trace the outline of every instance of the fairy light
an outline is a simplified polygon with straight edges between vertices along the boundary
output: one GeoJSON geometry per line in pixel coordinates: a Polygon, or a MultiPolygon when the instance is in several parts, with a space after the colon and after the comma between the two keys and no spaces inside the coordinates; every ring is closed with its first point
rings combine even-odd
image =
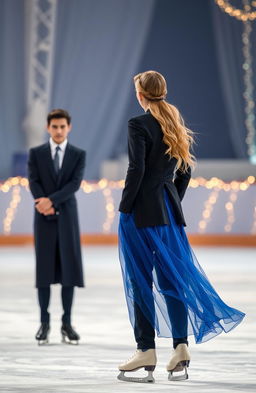
{"type": "MultiPolygon", "coordinates": [[[[253,59],[251,45],[252,23],[249,19],[243,22],[244,27],[242,35],[243,48],[242,48],[244,59],[243,67],[244,73],[244,85],[245,89],[243,95],[245,102],[245,124],[247,131],[246,142],[248,149],[247,151],[251,161],[256,164],[255,126],[255,112],[254,95],[253,72],[253,66],[252,68],[253,59]]],[[[248,0],[243,0],[244,7],[251,8],[248,0]]]]}
{"type": "MultiPolygon", "coordinates": [[[[216,187],[225,191],[230,191],[230,189],[240,189],[242,188],[247,189],[252,185],[256,184],[256,177],[250,174],[245,180],[241,181],[236,181],[226,182],[216,177],[212,177],[211,179],[206,179],[202,177],[191,178],[189,185],[189,187],[193,188],[204,187],[210,190],[216,187]]],[[[80,187],[85,193],[89,193],[94,192],[108,188],[113,189],[123,189],[125,181],[123,179],[118,181],[113,181],[105,179],[101,179],[97,182],[90,182],[83,180],[80,187]]],[[[27,189],[28,192],[29,188],[29,183],[27,178],[18,177],[14,177],[8,179],[2,183],[0,181],[0,191],[5,192],[9,192],[12,187],[18,185],[27,189]]]]}
{"type": "Polygon", "coordinates": [[[248,184],[251,185],[256,182],[256,178],[253,176],[248,176],[247,181],[248,184]]]}
{"type": "Polygon", "coordinates": [[[104,178],[102,179],[98,182],[98,184],[99,188],[103,189],[107,187],[108,183],[108,180],[104,178]]]}
{"type": "Polygon", "coordinates": [[[215,188],[210,194],[208,198],[204,203],[204,209],[202,213],[202,217],[200,221],[199,220],[198,229],[199,233],[204,233],[206,229],[208,224],[211,220],[212,213],[214,209],[214,205],[215,205],[218,199],[220,190],[219,188],[215,188]]]}
{"type": "Polygon", "coordinates": [[[102,179],[96,183],[89,183],[83,180],[81,184],[81,188],[85,193],[89,193],[101,190],[105,199],[105,204],[106,218],[102,226],[103,233],[110,233],[112,225],[114,221],[115,215],[115,211],[114,200],[112,194],[112,189],[122,189],[124,185],[124,180],[116,181],[109,181],[106,179],[102,179]]]}
{"type": "Polygon", "coordinates": [[[103,192],[105,199],[106,219],[102,226],[104,234],[105,233],[109,233],[115,217],[115,211],[114,202],[111,189],[109,188],[105,188],[103,192]]]}
{"type": "Polygon", "coordinates": [[[14,219],[17,208],[21,200],[20,193],[20,186],[16,185],[13,187],[12,194],[12,198],[8,208],[6,210],[6,215],[3,222],[3,230],[5,235],[8,235],[11,231],[11,226],[14,219]]]}
{"type": "Polygon", "coordinates": [[[230,192],[229,199],[227,203],[226,202],[225,207],[227,215],[227,219],[226,223],[224,227],[225,232],[231,232],[233,226],[235,221],[234,206],[234,205],[236,202],[238,197],[237,194],[239,190],[239,186],[238,184],[238,188],[230,192]]]}
{"type": "Polygon", "coordinates": [[[196,188],[200,185],[199,184],[198,180],[191,178],[189,185],[191,188],[196,188]]]}
{"type": "Polygon", "coordinates": [[[221,9],[223,11],[229,15],[241,21],[252,21],[256,19],[256,11],[251,11],[251,6],[255,7],[255,1],[252,1],[251,4],[247,1],[247,4],[245,4],[243,9],[237,8],[232,5],[229,0],[215,0],[215,2],[221,9]]]}
{"type": "Polygon", "coordinates": [[[245,141],[247,145],[247,152],[251,162],[256,165],[256,140],[255,117],[254,90],[253,68],[252,66],[253,60],[251,43],[252,23],[256,18],[256,10],[252,11],[252,7],[256,8],[256,1],[242,0],[243,5],[243,9],[236,8],[229,3],[231,2],[224,0],[215,0],[215,3],[226,13],[233,17],[234,17],[243,22],[242,42],[243,44],[242,50],[244,59],[243,63],[244,77],[243,75],[244,85],[243,97],[245,102],[244,112],[245,110],[245,126],[247,133],[245,141]]]}
{"type": "Polygon", "coordinates": [[[98,191],[100,189],[98,185],[98,183],[88,183],[87,181],[83,180],[81,183],[81,184],[80,188],[82,189],[84,193],[86,193],[90,194],[92,192],[98,191]]]}
{"type": "MultiPolygon", "coordinates": [[[[219,196],[220,191],[230,192],[230,197],[228,203],[233,205],[226,205],[227,216],[232,217],[233,206],[236,201],[235,195],[240,191],[245,192],[250,187],[256,185],[256,176],[250,175],[243,181],[234,181],[227,183],[216,177],[210,179],[206,179],[201,177],[195,178],[191,178],[189,185],[192,189],[196,189],[199,187],[203,187],[210,191],[210,195],[204,204],[204,209],[202,213],[202,217],[198,225],[199,232],[204,233],[211,219],[212,213],[219,196]]],[[[110,231],[116,215],[112,190],[122,190],[124,186],[125,182],[123,179],[118,181],[110,181],[106,179],[101,179],[97,182],[88,182],[84,180],[81,183],[81,189],[84,193],[89,194],[96,192],[102,192],[105,200],[105,204],[106,218],[102,226],[103,232],[108,234],[110,231]]],[[[11,203],[6,212],[6,216],[4,220],[4,233],[8,235],[11,231],[11,225],[14,219],[17,208],[20,201],[20,190],[23,188],[29,191],[29,183],[27,178],[17,177],[13,177],[0,184],[0,192],[8,193],[12,190],[13,194],[11,203]]],[[[256,213],[254,210],[254,222],[252,230],[254,234],[256,230],[256,213]]],[[[226,225],[234,224],[233,218],[228,218],[226,225]]]]}
{"type": "Polygon", "coordinates": [[[5,193],[10,191],[14,186],[18,185],[24,187],[28,192],[29,188],[29,183],[27,178],[19,177],[11,177],[13,178],[9,178],[3,183],[0,182],[0,191],[4,192],[5,193]]]}

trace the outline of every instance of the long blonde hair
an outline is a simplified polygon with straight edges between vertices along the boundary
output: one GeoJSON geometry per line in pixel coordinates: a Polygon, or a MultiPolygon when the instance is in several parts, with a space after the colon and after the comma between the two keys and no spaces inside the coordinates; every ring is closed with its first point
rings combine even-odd
{"type": "Polygon", "coordinates": [[[194,166],[195,159],[190,150],[191,147],[194,141],[193,136],[193,132],[185,126],[185,124],[177,108],[169,103],[165,100],[167,93],[167,87],[165,79],[161,74],[155,71],[146,71],[135,76],[134,80],[136,91],[141,93],[148,102],[148,107],[151,113],[160,124],[163,134],[163,141],[168,147],[166,151],[166,154],[177,159],[177,169],[179,168],[183,171],[187,170],[189,166],[194,166]]]}

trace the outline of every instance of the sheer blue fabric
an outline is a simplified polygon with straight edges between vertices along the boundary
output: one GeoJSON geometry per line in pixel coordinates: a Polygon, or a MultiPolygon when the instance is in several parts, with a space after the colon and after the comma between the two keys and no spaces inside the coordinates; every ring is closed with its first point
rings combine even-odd
{"type": "Polygon", "coordinates": [[[240,323],[244,317],[244,313],[225,304],[213,288],[196,258],[190,246],[183,226],[178,226],[175,221],[172,208],[167,195],[165,195],[166,205],[170,221],[170,225],[141,228],[136,227],[133,214],[120,213],[119,232],[119,256],[121,265],[126,298],[131,324],[135,327],[134,303],[136,302],[157,333],[158,337],[168,337],[179,338],[194,335],[196,344],[209,340],[222,332],[228,332],[240,323]]]}

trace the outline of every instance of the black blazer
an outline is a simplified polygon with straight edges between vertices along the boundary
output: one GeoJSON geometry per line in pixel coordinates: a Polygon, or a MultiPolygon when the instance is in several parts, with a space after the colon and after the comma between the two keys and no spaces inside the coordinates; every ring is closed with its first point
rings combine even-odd
{"type": "Polygon", "coordinates": [[[176,222],[181,225],[186,225],[182,210],[181,203],[188,185],[191,175],[191,169],[184,173],[179,170],[175,171],[177,160],[176,158],[170,158],[165,152],[167,148],[163,141],[163,134],[160,125],[148,110],[146,113],[138,117],[132,118],[128,123],[128,145],[129,165],[119,210],[124,213],[130,213],[134,212],[135,222],[137,227],[142,227],[169,224],[169,220],[164,199],[164,190],[166,190],[173,208],[176,222]]]}

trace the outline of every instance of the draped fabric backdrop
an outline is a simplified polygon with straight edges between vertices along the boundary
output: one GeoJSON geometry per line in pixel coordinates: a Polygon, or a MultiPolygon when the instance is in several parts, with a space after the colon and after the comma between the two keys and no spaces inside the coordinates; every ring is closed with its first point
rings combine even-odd
{"type": "MultiPolygon", "coordinates": [[[[238,159],[247,157],[245,139],[246,135],[243,94],[244,90],[243,79],[242,31],[243,23],[221,12],[213,0],[111,0],[57,0],[57,11],[52,88],[49,107],[63,107],[70,111],[73,119],[73,130],[70,135],[71,142],[87,150],[87,166],[85,175],[87,179],[98,179],[102,160],[117,157],[126,151],[127,141],[127,119],[142,112],[135,99],[132,78],[138,72],[149,69],[155,69],[165,74],[168,84],[168,99],[180,109],[189,127],[197,132],[195,152],[198,159],[238,159]]],[[[0,0],[0,84],[0,180],[13,175],[12,168],[13,153],[26,150],[26,138],[22,126],[26,112],[27,72],[25,48],[27,43],[24,11],[26,0],[0,0]]],[[[255,37],[256,31],[252,33],[252,53],[254,57],[255,37]]]]}
{"type": "MultiPolygon", "coordinates": [[[[119,134],[128,98],[133,88],[132,77],[136,73],[153,13],[155,0],[62,0],[57,2],[57,14],[56,37],[52,94],[50,107],[66,108],[71,113],[73,120],[73,131],[70,135],[70,141],[87,150],[88,154],[87,161],[86,177],[90,179],[98,178],[101,161],[109,157],[119,134]]],[[[20,150],[25,150],[25,136],[21,126],[26,112],[25,103],[25,90],[24,49],[25,45],[24,6],[24,0],[0,0],[0,51],[1,55],[0,70],[1,87],[0,92],[0,135],[1,139],[0,170],[0,179],[11,175],[11,162],[13,154],[20,150]]]]}
{"type": "MultiPolygon", "coordinates": [[[[247,158],[247,147],[245,141],[246,137],[245,118],[244,108],[245,106],[243,95],[244,86],[243,77],[242,31],[244,23],[226,14],[216,5],[214,1],[211,1],[213,28],[216,44],[216,51],[218,60],[221,83],[223,91],[225,107],[229,126],[227,131],[229,132],[231,142],[237,158],[247,158]]],[[[252,39],[252,53],[255,54],[255,36],[252,39]]],[[[255,76],[254,81],[255,84],[255,76]]]]}
{"type": "Polygon", "coordinates": [[[70,141],[88,150],[86,176],[92,179],[97,178],[101,161],[109,157],[119,135],[127,105],[128,98],[133,88],[132,79],[138,67],[152,17],[155,0],[109,0],[105,1],[97,0],[63,0],[58,2],[58,14],[57,25],[54,76],[51,106],[67,108],[71,112],[73,119],[73,131],[70,135],[70,141]]]}
{"type": "Polygon", "coordinates": [[[23,1],[11,0],[0,0],[0,179],[9,176],[11,172],[11,162],[13,154],[18,151],[24,149],[24,143],[25,137],[22,128],[22,122],[25,111],[24,92],[24,6],[23,1]]]}

